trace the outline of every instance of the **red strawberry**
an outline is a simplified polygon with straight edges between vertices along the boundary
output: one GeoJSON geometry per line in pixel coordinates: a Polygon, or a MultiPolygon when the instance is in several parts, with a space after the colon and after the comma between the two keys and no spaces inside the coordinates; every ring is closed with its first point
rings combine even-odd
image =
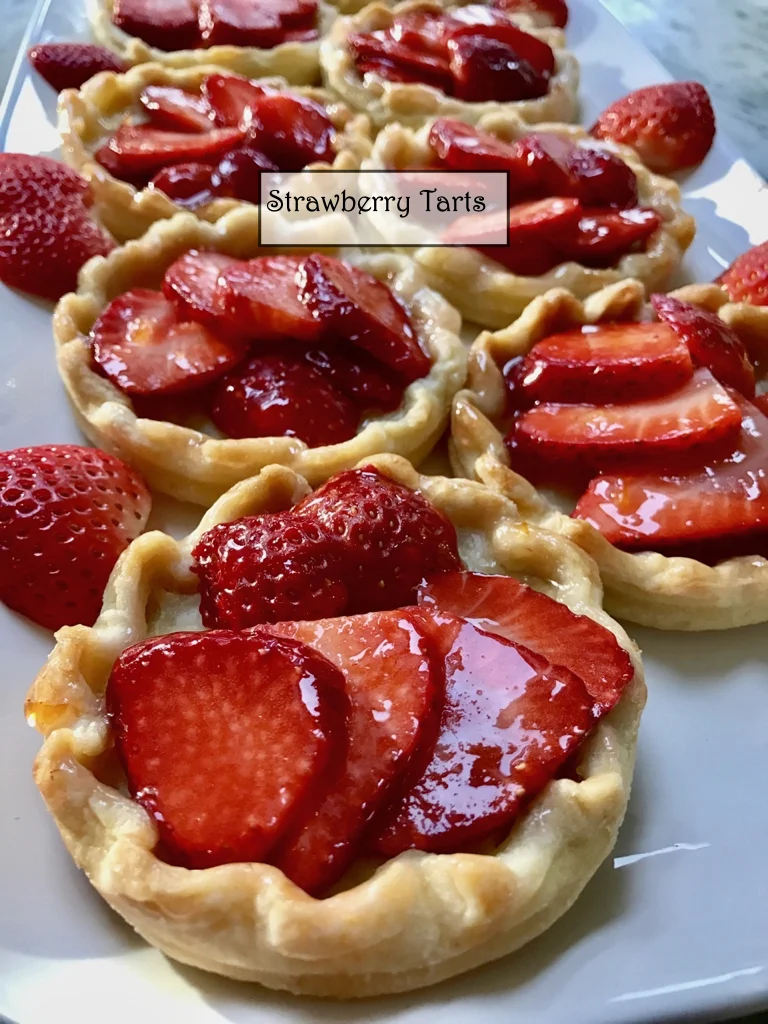
{"type": "Polygon", "coordinates": [[[447,40],[456,23],[456,10],[452,11],[450,16],[427,9],[416,9],[396,14],[388,35],[396,42],[413,50],[421,50],[444,59],[447,55],[447,40]]]}
{"type": "Polygon", "coordinates": [[[27,56],[31,64],[44,80],[58,92],[68,88],[78,89],[97,73],[104,71],[120,73],[126,70],[122,61],[113,53],[103,47],[92,44],[80,43],[55,42],[39,44],[29,49],[27,56]]]}
{"type": "Polygon", "coordinates": [[[407,609],[360,616],[301,623],[292,622],[268,627],[270,633],[295,638],[323,655],[343,673],[350,706],[348,725],[349,744],[345,769],[335,786],[297,836],[287,838],[272,857],[272,862],[305,891],[318,894],[340,878],[355,853],[363,828],[403,776],[420,745],[431,742],[437,724],[440,672],[430,662],[428,641],[407,609]]]}
{"type": "Polygon", "coordinates": [[[514,14],[522,13],[533,18],[537,25],[546,26],[550,25],[561,28],[565,28],[568,22],[569,13],[566,0],[494,0],[495,6],[504,11],[514,14]]]}
{"type": "Polygon", "coordinates": [[[637,179],[633,170],[618,156],[608,151],[589,147],[574,146],[567,157],[566,168],[572,180],[572,188],[567,194],[577,197],[586,207],[614,206],[620,208],[635,207],[638,201],[637,179]]]}
{"type": "Polygon", "coordinates": [[[200,43],[200,33],[198,22],[197,0],[163,0],[161,5],[153,0],[112,0],[112,21],[127,34],[140,38],[149,45],[165,51],[173,51],[196,48],[200,43]]]}
{"type": "Polygon", "coordinates": [[[178,205],[191,210],[210,203],[216,198],[218,191],[214,168],[207,164],[191,162],[169,166],[156,173],[149,184],[151,188],[161,191],[178,205]]]}
{"type": "Polygon", "coordinates": [[[757,394],[752,401],[753,404],[763,415],[768,417],[768,392],[757,394]]]}
{"type": "Polygon", "coordinates": [[[126,174],[145,173],[155,173],[173,163],[213,162],[241,140],[241,132],[234,128],[214,129],[205,133],[186,133],[163,131],[145,126],[123,123],[107,143],[108,149],[126,174]]]}
{"type": "Polygon", "coordinates": [[[257,143],[267,155],[274,159],[282,170],[299,170],[310,163],[321,161],[330,163],[335,159],[334,127],[325,110],[320,104],[308,98],[281,92],[265,95],[258,105],[257,114],[261,127],[257,134],[257,143]]]}
{"type": "Polygon", "coordinates": [[[63,164],[47,157],[22,154],[7,153],[0,155],[0,216],[36,209],[57,209],[79,203],[89,207],[92,200],[88,183],[78,174],[63,164]]]}
{"type": "Polygon", "coordinates": [[[231,336],[233,324],[227,316],[223,301],[223,291],[217,287],[220,274],[241,262],[234,258],[220,253],[190,250],[174,262],[164,273],[163,292],[167,298],[177,304],[177,315],[180,320],[194,320],[223,336],[231,336]]]}
{"type": "Polygon", "coordinates": [[[500,263],[513,273],[532,276],[544,273],[561,261],[558,248],[561,237],[575,230],[584,211],[577,199],[552,198],[512,206],[509,211],[509,244],[503,247],[491,246],[475,246],[479,251],[489,258],[500,263]]]}
{"type": "Polygon", "coordinates": [[[94,324],[91,333],[92,356],[95,363],[110,380],[126,394],[155,395],[176,393],[200,388],[223,374],[243,357],[243,349],[220,339],[204,326],[194,321],[179,319],[175,304],[167,300],[160,292],[139,288],[120,295],[109,304],[94,324]]]}
{"type": "Polygon", "coordinates": [[[591,131],[594,136],[633,147],[646,165],[653,171],[666,174],[693,167],[703,162],[713,143],[716,129],[714,113],[709,95],[703,85],[695,82],[672,82],[636,90],[609,106],[598,118],[591,131]]]}
{"type": "Polygon", "coordinates": [[[576,230],[560,239],[559,246],[563,256],[589,267],[610,267],[623,256],[645,244],[661,225],[661,219],[655,211],[642,208],[625,210],[585,210],[576,230]]]}
{"type": "Polygon", "coordinates": [[[311,343],[319,338],[323,325],[299,298],[298,272],[304,261],[298,256],[257,257],[237,265],[222,273],[219,286],[223,289],[223,300],[234,325],[261,343],[290,339],[311,343]]]}
{"type": "Polygon", "coordinates": [[[564,666],[580,678],[595,701],[597,712],[606,712],[616,703],[635,673],[630,658],[611,632],[587,616],[574,613],[565,605],[508,576],[492,576],[475,573],[447,573],[433,578],[420,588],[418,601],[445,613],[460,616],[485,630],[499,634],[546,658],[550,663],[564,666]]]}
{"type": "Polygon", "coordinates": [[[213,127],[213,112],[203,96],[179,88],[167,86],[148,85],[140,95],[140,103],[148,115],[150,124],[154,127],[163,130],[185,132],[209,132],[213,127]]]}
{"type": "Polygon", "coordinates": [[[483,171],[501,171],[510,170],[516,172],[521,169],[515,163],[511,163],[514,159],[513,147],[491,135],[457,120],[446,118],[438,118],[433,122],[428,135],[429,145],[448,168],[456,170],[483,171]]]}
{"type": "Polygon", "coordinates": [[[745,302],[758,306],[768,306],[768,241],[752,248],[737,258],[717,280],[723,286],[732,302],[745,302]]]}
{"type": "Polygon", "coordinates": [[[261,171],[279,171],[278,165],[252,144],[245,144],[233,149],[222,157],[213,173],[213,182],[218,195],[227,196],[248,202],[257,203],[261,202],[261,171]]]}
{"type": "Polygon", "coordinates": [[[355,60],[364,62],[373,61],[394,65],[397,70],[407,74],[409,80],[422,82],[450,94],[452,90],[451,74],[447,59],[442,56],[436,56],[419,48],[412,48],[397,41],[388,33],[382,31],[367,33],[351,33],[348,37],[348,46],[355,60]]]}
{"type": "Polygon", "coordinates": [[[555,58],[553,50],[547,43],[535,36],[522,30],[504,16],[478,5],[472,5],[467,8],[457,10],[453,19],[459,23],[457,27],[450,29],[447,45],[450,56],[457,52],[456,42],[465,36],[493,40],[507,47],[518,61],[525,61],[533,70],[535,74],[547,79],[555,72],[555,58]]]}
{"type": "Polygon", "coordinates": [[[683,475],[602,476],[593,480],[577,505],[574,516],[588,521],[612,543],[627,550],[655,550],[670,555],[685,555],[712,564],[723,559],[740,555],[768,555],[768,417],[744,398],[737,398],[743,416],[741,433],[730,456],[724,459],[700,460],[698,467],[683,475]]]}
{"type": "Polygon", "coordinates": [[[344,681],[340,672],[324,658],[299,642],[254,631],[243,633],[220,630],[204,633],[176,633],[149,639],[124,650],[113,667],[107,686],[107,711],[112,726],[116,751],[127,778],[129,791],[154,820],[160,839],[158,853],[171,862],[198,869],[229,863],[263,861],[285,834],[309,819],[343,768],[346,742],[344,681]]]}
{"type": "Polygon", "coordinates": [[[361,347],[407,380],[412,381],[428,374],[431,363],[412,328],[408,314],[387,286],[366,272],[335,258],[317,254],[302,261],[298,274],[300,299],[322,325],[325,337],[339,337],[361,347]]]}
{"type": "Polygon", "coordinates": [[[330,349],[309,349],[303,355],[309,364],[322,374],[325,379],[354,402],[362,412],[370,410],[392,411],[401,405],[404,387],[402,383],[394,374],[363,351],[351,346],[341,346],[330,349]]]}
{"type": "Polygon", "coordinates": [[[515,372],[515,383],[522,391],[527,405],[537,402],[608,404],[630,402],[670,393],[682,387],[693,375],[693,365],[687,348],[671,328],[659,323],[610,323],[582,327],[548,337],[537,343],[515,372]]]}
{"type": "MultiPolygon", "coordinates": [[[[482,239],[482,224],[486,225],[487,236],[497,236],[500,228],[499,221],[508,218],[509,234],[509,245],[523,255],[527,246],[542,242],[550,242],[555,244],[560,234],[572,230],[578,223],[583,211],[579,201],[575,199],[557,197],[513,205],[506,214],[500,211],[487,214],[461,216],[455,220],[442,236],[445,241],[456,244],[464,237],[482,239]]],[[[500,249],[495,247],[496,257],[490,249],[488,254],[500,261],[500,249]]]]}
{"type": "Polygon", "coordinates": [[[436,744],[416,780],[374,823],[372,846],[387,857],[412,848],[437,852],[466,852],[468,846],[494,836],[510,827],[522,807],[543,789],[594,726],[593,700],[581,679],[562,666],[553,666],[547,659],[500,636],[480,630],[467,621],[437,610],[422,609],[422,623],[445,662],[445,700],[436,744]]]}
{"type": "Polygon", "coordinates": [[[215,122],[219,127],[233,127],[245,131],[252,125],[257,106],[267,91],[267,88],[249,80],[233,74],[215,73],[206,77],[201,88],[201,94],[213,111],[215,122]]]}
{"type": "Polygon", "coordinates": [[[247,46],[270,49],[282,42],[285,28],[292,26],[303,29],[310,27],[307,23],[315,20],[317,16],[317,0],[262,0],[257,5],[250,0],[200,0],[199,20],[203,41],[206,46],[226,45],[247,46]]]}
{"type": "Polygon", "coordinates": [[[450,69],[453,78],[455,95],[466,102],[484,102],[488,101],[509,102],[538,98],[545,95],[549,87],[550,74],[540,72],[524,57],[519,55],[516,47],[497,37],[496,30],[492,28],[488,33],[475,31],[470,34],[455,35],[448,41],[451,54],[450,69]]]}
{"type": "Polygon", "coordinates": [[[715,378],[727,387],[735,389],[749,398],[755,395],[755,373],[744,345],[738,335],[715,314],[689,303],[666,295],[658,294],[651,297],[652,304],[661,320],[670,326],[687,346],[695,364],[709,369],[715,378]]]}
{"type": "Polygon", "coordinates": [[[368,57],[370,58],[357,58],[354,63],[359,76],[363,78],[368,74],[386,81],[407,84],[422,83],[423,79],[413,68],[409,68],[402,65],[398,65],[387,59],[368,57]]]}
{"type": "Polygon", "coordinates": [[[79,623],[92,625],[100,612],[104,590],[115,562],[127,545],[142,532],[150,512],[151,496],[140,476],[118,459],[99,450],[71,445],[45,445],[0,453],[0,599],[11,608],[50,630],[79,623]]]}

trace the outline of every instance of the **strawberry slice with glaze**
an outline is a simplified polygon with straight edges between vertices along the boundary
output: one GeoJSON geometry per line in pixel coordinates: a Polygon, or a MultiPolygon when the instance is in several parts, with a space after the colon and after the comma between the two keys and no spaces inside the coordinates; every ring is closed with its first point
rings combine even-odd
{"type": "Polygon", "coordinates": [[[356,58],[355,65],[358,75],[362,78],[369,75],[391,82],[406,84],[423,83],[423,78],[412,68],[408,68],[385,59],[369,57],[370,58],[356,58]]]}
{"type": "Polygon", "coordinates": [[[371,847],[388,857],[412,848],[435,852],[466,852],[468,846],[496,836],[510,828],[521,808],[544,788],[596,724],[593,700],[582,681],[565,667],[552,665],[547,659],[499,635],[480,630],[471,623],[438,610],[422,608],[422,622],[445,665],[445,699],[436,742],[408,791],[394,800],[372,827],[371,847]]]}
{"type": "Polygon", "coordinates": [[[244,349],[238,345],[224,341],[201,324],[194,321],[180,319],[175,304],[156,291],[140,288],[122,294],[108,305],[94,324],[91,333],[92,358],[103,374],[127,395],[161,395],[193,390],[204,386],[223,374],[243,358],[244,349]]]}
{"type": "Polygon", "coordinates": [[[397,409],[401,403],[404,389],[402,381],[394,374],[362,350],[340,345],[332,349],[309,349],[303,353],[303,358],[336,388],[353,401],[362,412],[374,409],[387,412],[397,409]]]}
{"type": "Polygon", "coordinates": [[[190,250],[174,262],[165,272],[163,283],[163,294],[177,305],[177,315],[180,320],[194,320],[223,336],[232,336],[233,325],[223,302],[224,292],[218,288],[219,278],[224,271],[239,265],[241,261],[221,253],[190,250]]]}
{"type": "Polygon", "coordinates": [[[201,95],[206,101],[213,112],[214,120],[217,126],[238,128],[245,132],[255,120],[255,112],[261,100],[268,91],[267,87],[259,85],[255,82],[234,74],[215,73],[206,77],[201,86],[201,95]]]}
{"type": "Polygon", "coordinates": [[[218,196],[218,182],[214,168],[207,164],[192,162],[168,166],[156,174],[149,183],[149,188],[162,192],[182,208],[193,210],[210,203],[218,196]]]}
{"type": "Polygon", "coordinates": [[[196,869],[230,863],[263,861],[283,835],[307,821],[344,768],[346,742],[344,678],[337,668],[315,651],[296,641],[255,631],[241,633],[223,630],[200,633],[175,633],[147,640],[125,650],[115,662],[107,685],[106,704],[117,753],[126,775],[130,793],[152,818],[160,835],[158,853],[173,863],[196,869]]]}
{"type": "Polygon", "coordinates": [[[222,291],[221,299],[234,326],[261,343],[271,343],[284,338],[309,343],[317,341],[324,327],[300,298],[299,272],[305,261],[299,256],[270,256],[256,258],[232,267],[221,274],[219,284],[222,291]]]}
{"type": "Polygon", "coordinates": [[[287,93],[271,93],[264,96],[257,107],[257,116],[262,128],[257,135],[257,140],[267,154],[284,170],[299,170],[310,163],[321,161],[331,163],[336,155],[334,143],[335,135],[334,127],[324,108],[312,99],[287,93]]]}
{"type": "Polygon", "coordinates": [[[233,128],[214,129],[205,133],[196,132],[184,133],[173,131],[163,131],[145,126],[123,123],[109,140],[106,147],[123,173],[128,176],[144,173],[156,173],[170,164],[196,162],[213,162],[242,139],[240,131],[233,128]]]}
{"type": "Polygon", "coordinates": [[[564,256],[589,267],[610,267],[623,256],[639,247],[644,246],[661,225],[661,219],[655,211],[643,208],[624,210],[609,210],[599,209],[585,210],[575,231],[560,239],[560,247],[564,256]]]}
{"type": "MultiPolygon", "coordinates": [[[[499,38],[499,30],[495,27],[471,26],[472,32],[454,34],[449,41],[450,71],[453,78],[455,96],[467,102],[512,102],[543,97],[548,91],[551,72],[539,70],[532,62],[520,53],[518,41],[511,43],[505,38],[499,38]]],[[[554,56],[550,48],[536,39],[536,43],[546,47],[554,63],[554,56]]],[[[510,25],[504,35],[509,36],[510,25]]],[[[523,37],[528,34],[520,32],[523,37]]]]}
{"type": "Polygon", "coordinates": [[[204,97],[176,87],[153,85],[149,85],[142,92],[139,99],[141,106],[147,114],[151,126],[162,130],[189,133],[210,131],[214,127],[212,110],[204,97]]]}
{"type": "Polygon", "coordinates": [[[368,33],[349,33],[348,46],[356,62],[367,62],[374,61],[393,65],[397,69],[410,76],[415,80],[434,87],[448,94],[452,93],[452,80],[448,60],[444,57],[430,53],[420,48],[412,48],[392,38],[389,33],[381,31],[368,33]]]}
{"type": "MultiPolygon", "coordinates": [[[[442,235],[446,242],[460,244],[463,238],[475,238],[481,241],[483,233],[497,237],[500,226],[499,222],[508,219],[509,233],[509,245],[513,248],[519,247],[523,252],[526,246],[544,242],[552,243],[554,248],[557,239],[561,233],[573,230],[580,220],[583,210],[577,199],[553,197],[512,206],[507,213],[496,211],[485,214],[463,216],[456,219],[442,235]]],[[[499,247],[490,247],[500,253],[499,247]]],[[[497,261],[504,262],[496,255],[497,261]]]]}
{"type": "Polygon", "coordinates": [[[437,722],[442,674],[431,664],[429,642],[408,609],[314,622],[282,623],[268,628],[270,633],[293,638],[319,652],[343,673],[350,706],[348,722],[349,743],[345,768],[334,788],[296,836],[286,838],[271,859],[292,881],[311,894],[321,892],[340,879],[356,852],[362,830],[406,772],[421,744],[432,741],[437,722]]]}
{"type": "Polygon", "coordinates": [[[737,258],[717,279],[733,302],[744,302],[758,306],[768,306],[768,241],[752,248],[737,258]]]}
{"type": "Polygon", "coordinates": [[[200,0],[199,21],[202,39],[206,46],[228,45],[247,46],[270,49],[283,42],[286,28],[304,29],[315,28],[317,13],[317,0],[260,0],[259,4],[251,0],[200,0]]]}
{"type": "Polygon", "coordinates": [[[429,131],[428,140],[429,145],[441,161],[450,169],[476,171],[510,171],[514,177],[526,175],[526,161],[521,157],[513,144],[505,143],[489,133],[484,132],[457,120],[446,118],[438,118],[433,123],[429,131]]]}
{"type": "Polygon", "coordinates": [[[112,19],[114,24],[128,34],[141,39],[149,45],[165,51],[173,51],[196,48],[200,42],[200,33],[198,23],[198,0],[163,0],[162,5],[152,0],[112,0],[112,19]]]}
{"type": "Polygon", "coordinates": [[[254,145],[250,143],[239,146],[222,157],[213,173],[212,178],[218,194],[257,204],[261,201],[261,171],[279,171],[278,165],[254,145]]]}
{"type": "Polygon", "coordinates": [[[105,71],[120,73],[126,70],[125,65],[116,55],[106,48],[92,44],[68,42],[41,43],[30,48],[27,55],[30,63],[46,82],[58,92],[68,88],[78,89],[96,74],[105,71]]]}

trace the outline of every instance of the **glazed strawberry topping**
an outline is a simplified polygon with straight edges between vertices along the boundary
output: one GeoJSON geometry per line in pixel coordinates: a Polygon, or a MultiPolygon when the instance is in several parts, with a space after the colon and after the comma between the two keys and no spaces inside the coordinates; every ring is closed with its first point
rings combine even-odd
{"type": "Polygon", "coordinates": [[[30,63],[46,82],[58,92],[68,88],[78,89],[97,73],[105,71],[120,73],[125,70],[124,64],[115,54],[101,46],[83,43],[54,42],[39,44],[30,48],[27,55],[30,63]]]}
{"type": "Polygon", "coordinates": [[[168,299],[176,303],[177,318],[196,320],[221,336],[237,335],[236,326],[233,319],[229,317],[225,300],[227,289],[218,285],[220,276],[226,271],[239,264],[238,260],[220,253],[191,250],[177,260],[166,270],[163,283],[163,292],[168,299]]]}
{"type": "Polygon", "coordinates": [[[212,162],[241,140],[241,134],[237,128],[213,129],[204,133],[197,131],[184,133],[173,131],[165,131],[141,125],[133,125],[125,123],[119,128],[107,143],[107,148],[128,176],[140,174],[152,174],[174,163],[203,162],[212,162]]]}
{"type": "Polygon", "coordinates": [[[566,0],[494,0],[494,5],[500,9],[511,14],[517,14],[521,13],[533,18],[536,24],[549,25],[561,28],[565,28],[568,22],[569,13],[566,0]]]}
{"type": "Polygon", "coordinates": [[[142,530],[149,514],[151,498],[140,476],[115,457],[98,450],[71,445],[48,445],[0,452],[0,601],[50,630],[79,623],[92,625],[99,613],[106,584],[119,555],[142,530]]]}
{"type": "Polygon", "coordinates": [[[759,306],[768,306],[768,241],[752,248],[740,256],[723,273],[718,280],[733,302],[744,302],[759,306]]]}
{"type": "Polygon", "coordinates": [[[201,39],[198,24],[198,0],[163,0],[162,4],[149,0],[113,0],[112,13],[114,24],[129,35],[138,37],[148,44],[161,50],[170,51],[195,48],[201,39]]]}
{"type": "Polygon", "coordinates": [[[491,25],[467,26],[453,33],[448,41],[449,67],[453,82],[453,95],[466,102],[504,102],[510,99],[523,100],[538,98],[546,94],[555,64],[553,51],[547,44],[510,24],[505,26],[491,25]]]}
{"type": "Polygon", "coordinates": [[[283,339],[294,339],[308,344],[317,341],[322,333],[323,325],[302,300],[297,277],[305,260],[297,256],[279,256],[275,257],[259,257],[250,261],[237,263],[221,275],[220,284],[222,291],[221,301],[226,305],[231,321],[260,343],[274,342],[283,339]]]}
{"type": "Polygon", "coordinates": [[[155,174],[149,183],[151,189],[158,190],[168,196],[179,206],[186,209],[195,209],[211,202],[221,194],[220,184],[216,178],[216,170],[209,165],[197,162],[190,162],[167,167],[155,174]]]}
{"type": "Polygon", "coordinates": [[[209,132],[214,126],[213,112],[204,98],[177,87],[150,85],[145,88],[140,97],[140,103],[152,127],[167,131],[190,132],[209,132]]]}

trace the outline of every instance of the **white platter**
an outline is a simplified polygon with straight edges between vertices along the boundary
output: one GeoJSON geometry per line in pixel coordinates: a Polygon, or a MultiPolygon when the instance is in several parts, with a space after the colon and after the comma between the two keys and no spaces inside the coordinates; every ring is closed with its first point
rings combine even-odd
{"type": "MultiPolygon", "coordinates": [[[[134,1024],[141,1020],[185,1024],[298,1024],[369,1021],[383,1024],[471,1024],[480,1020],[488,1024],[616,1024],[688,1019],[717,1020],[768,1007],[768,798],[768,626],[690,636],[631,630],[644,649],[650,696],[643,724],[633,797],[617,848],[574,907],[556,926],[519,954],[447,984],[410,996],[345,1005],[282,997],[254,986],[231,984],[173,964],[140,942],[104,905],[72,865],[32,783],[29,771],[39,740],[23,721],[24,692],[51,648],[50,636],[0,607],[0,1011],[20,1024],[134,1024]]],[[[54,369],[49,309],[2,288],[0,300],[0,450],[37,443],[81,441],[54,369]]],[[[698,218],[699,236],[686,262],[686,278],[707,280],[748,246],[768,239],[768,192],[748,165],[731,151],[722,136],[704,165],[686,181],[686,207],[698,218]]],[[[583,64],[584,121],[626,91],[670,77],[596,0],[573,0],[569,40],[583,64]]],[[[0,147],[8,151],[55,152],[58,142],[54,126],[54,93],[18,60],[0,116],[0,147]]],[[[88,38],[82,0],[46,0],[32,21],[29,40],[88,38]]],[[[190,511],[163,505],[155,519],[178,527],[190,511]]]]}

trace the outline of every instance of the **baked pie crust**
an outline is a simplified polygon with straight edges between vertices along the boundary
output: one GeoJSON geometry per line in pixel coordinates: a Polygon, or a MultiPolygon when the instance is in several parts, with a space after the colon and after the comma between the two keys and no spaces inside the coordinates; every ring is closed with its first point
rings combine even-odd
{"type": "MultiPolygon", "coordinates": [[[[177,69],[154,63],[133,68],[123,75],[107,72],[94,76],[79,90],[66,90],[59,96],[58,125],[62,140],[62,154],[65,162],[86,178],[91,184],[97,216],[114,237],[122,241],[139,237],[157,220],[168,218],[184,210],[163,192],[151,188],[139,189],[115,177],[94,159],[94,153],[114,132],[126,116],[142,114],[138,98],[148,85],[172,86],[196,92],[210,74],[220,72],[221,68],[206,65],[177,69]]],[[[292,87],[282,78],[263,79],[261,84],[283,88],[316,101],[325,107],[336,130],[336,157],[331,165],[320,163],[310,164],[310,168],[332,167],[342,171],[359,169],[361,159],[370,152],[370,123],[365,115],[355,114],[324,89],[309,87],[292,87]]],[[[243,204],[239,199],[218,198],[192,211],[198,217],[211,222],[243,204]]]]}
{"type": "Polygon", "coordinates": [[[637,648],[601,608],[600,578],[592,561],[570,541],[522,520],[512,500],[473,481],[421,476],[401,457],[381,456],[368,461],[394,479],[421,492],[457,525],[463,559],[471,570],[517,575],[611,630],[631,655],[636,674],[619,702],[583,746],[577,771],[581,781],[565,778],[550,782],[496,853],[444,855],[409,851],[381,865],[358,865],[334,896],[319,901],[307,895],[271,865],[243,863],[192,871],[160,862],[152,852],[157,837],[150,817],[121,789],[102,698],[113,662],[125,648],[151,635],[201,628],[191,554],[198,537],[219,522],[291,506],[311,490],[305,481],[288,467],[272,466],[232,488],[205,514],[197,530],[181,542],[156,531],[137,538],[117,563],[96,626],[67,627],[57,633],[57,645],[28,695],[27,715],[46,739],[36,761],[35,778],[71,855],[106,901],[148,941],[176,960],[234,978],[303,994],[347,998],[397,992],[432,984],[514,951],[546,929],[569,908],[612,847],[629,798],[638,723],[646,696],[637,648]]]}
{"type": "Polygon", "coordinates": [[[511,19],[526,31],[548,43],[555,52],[556,68],[546,95],[540,98],[514,102],[466,102],[447,96],[437,88],[425,84],[388,82],[382,79],[365,81],[357,72],[346,40],[351,32],[370,32],[390,28],[397,14],[416,9],[443,11],[446,5],[430,0],[407,0],[391,8],[382,2],[371,3],[356,15],[338,19],[321,43],[320,58],[324,83],[356,110],[364,111],[379,129],[395,121],[415,128],[438,116],[454,117],[472,125],[493,112],[512,111],[530,123],[545,121],[567,121],[576,119],[578,107],[579,64],[572,53],[565,49],[565,36],[561,30],[536,28],[531,19],[521,14],[511,19]]]}
{"type": "MultiPolygon", "coordinates": [[[[627,553],[610,544],[590,523],[566,515],[552,500],[511,469],[501,433],[494,424],[504,407],[506,390],[500,367],[512,357],[526,353],[541,339],[569,328],[611,320],[634,320],[645,312],[643,286],[639,281],[625,280],[599,291],[581,302],[564,289],[552,289],[532,302],[516,322],[502,331],[481,333],[470,351],[467,387],[454,398],[450,447],[454,472],[478,480],[514,501],[524,519],[575,542],[595,560],[602,576],[606,609],[616,617],[659,629],[693,631],[733,628],[768,621],[768,560],[758,556],[731,558],[712,567],[691,558],[669,557],[655,552],[627,553]]],[[[768,356],[768,309],[729,302],[725,291],[717,285],[691,285],[669,294],[717,312],[743,339],[752,355],[768,356]]]]}
{"type": "Polygon", "coordinates": [[[419,463],[434,447],[449,422],[451,399],[465,381],[467,352],[458,335],[462,320],[445,300],[425,286],[423,278],[411,259],[397,254],[363,255],[344,248],[343,255],[387,283],[408,308],[413,325],[434,362],[428,375],[407,386],[400,409],[365,420],[355,437],[338,444],[313,448],[292,437],[229,439],[163,421],[137,418],[130,399],[91,367],[88,339],[89,330],[108,302],[133,287],[158,287],[169,264],[189,249],[217,250],[242,259],[288,251],[301,244],[300,253],[323,248],[324,229],[316,221],[285,222],[285,246],[280,249],[258,247],[259,208],[243,205],[211,225],[186,212],[153,225],[143,238],[125,244],[106,257],[92,260],[81,271],[78,291],[65,296],[56,307],[53,324],[59,370],[81,427],[90,440],[138,468],[152,487],[182,500],[208,505],[234,484],[273,463],[291,467],[315,485],[364,458],[386,452],[403,455],[419,463]]]}
{"type": "MultiPolygon", "coordinates": [[[[517,317],[535,297],[555,287],[566,288],[578,298],[584,298],[610,284],[630,277],[642,281],[650,291],[662,290],[668,286],[695,234],[695,220],[682,210],[680,189],[673,180],[651,173],[631,148],[594,139],[581,127],[563,124],[538,124],[533,128],[511,112],[496,112],[480,117],[477,127],[506,141],[513,141],[533,131],[552,133],[565,137],[576,143],[613,152],[628,164],[637,177],[640,206],[651,208],[662,218],[662,226],[650,237],[646,251],[625,255],[612,269],[592,269],[572,261],[562,263],[547,273],[536,277],[519,276],[473,249],[461,247],[421,247],[409,252],[425,274],[431,286],[450,298],[465,318],[490,328],[504,327],[517,317]]],[[[362,167],[398,170],[428,165],[435,157],[427,142],[431,123],[415,131],[397,124],[390,124],[376,137],[370,157],[363,161],[362,167]]],[[[387,241],[394,246],[406,245],[405,237],[395,237],[398,227],[394,218],[388,218],[376,227],[387,230],[387,241]]]]}
{"type": "Polygon", "coordinates": [[[112,20],[113,0],[87,0],[87,11],[93,34],[97,42],[116,53],[127,65],[134,66],[150,62],[159,63],[169,68],[187,68],[203,64],[211,65],[253,78],[269,75],[280,75],[292,84],[310,85],[319,83],[319,41],[330,29],[337,16],[337,10],[322,0],[318,0],[318,40],[310,42],[287,42],[270,49],[221,45],[206,48],[166,51],[150,46],[142,40],[123,31],[112,20]]]}

